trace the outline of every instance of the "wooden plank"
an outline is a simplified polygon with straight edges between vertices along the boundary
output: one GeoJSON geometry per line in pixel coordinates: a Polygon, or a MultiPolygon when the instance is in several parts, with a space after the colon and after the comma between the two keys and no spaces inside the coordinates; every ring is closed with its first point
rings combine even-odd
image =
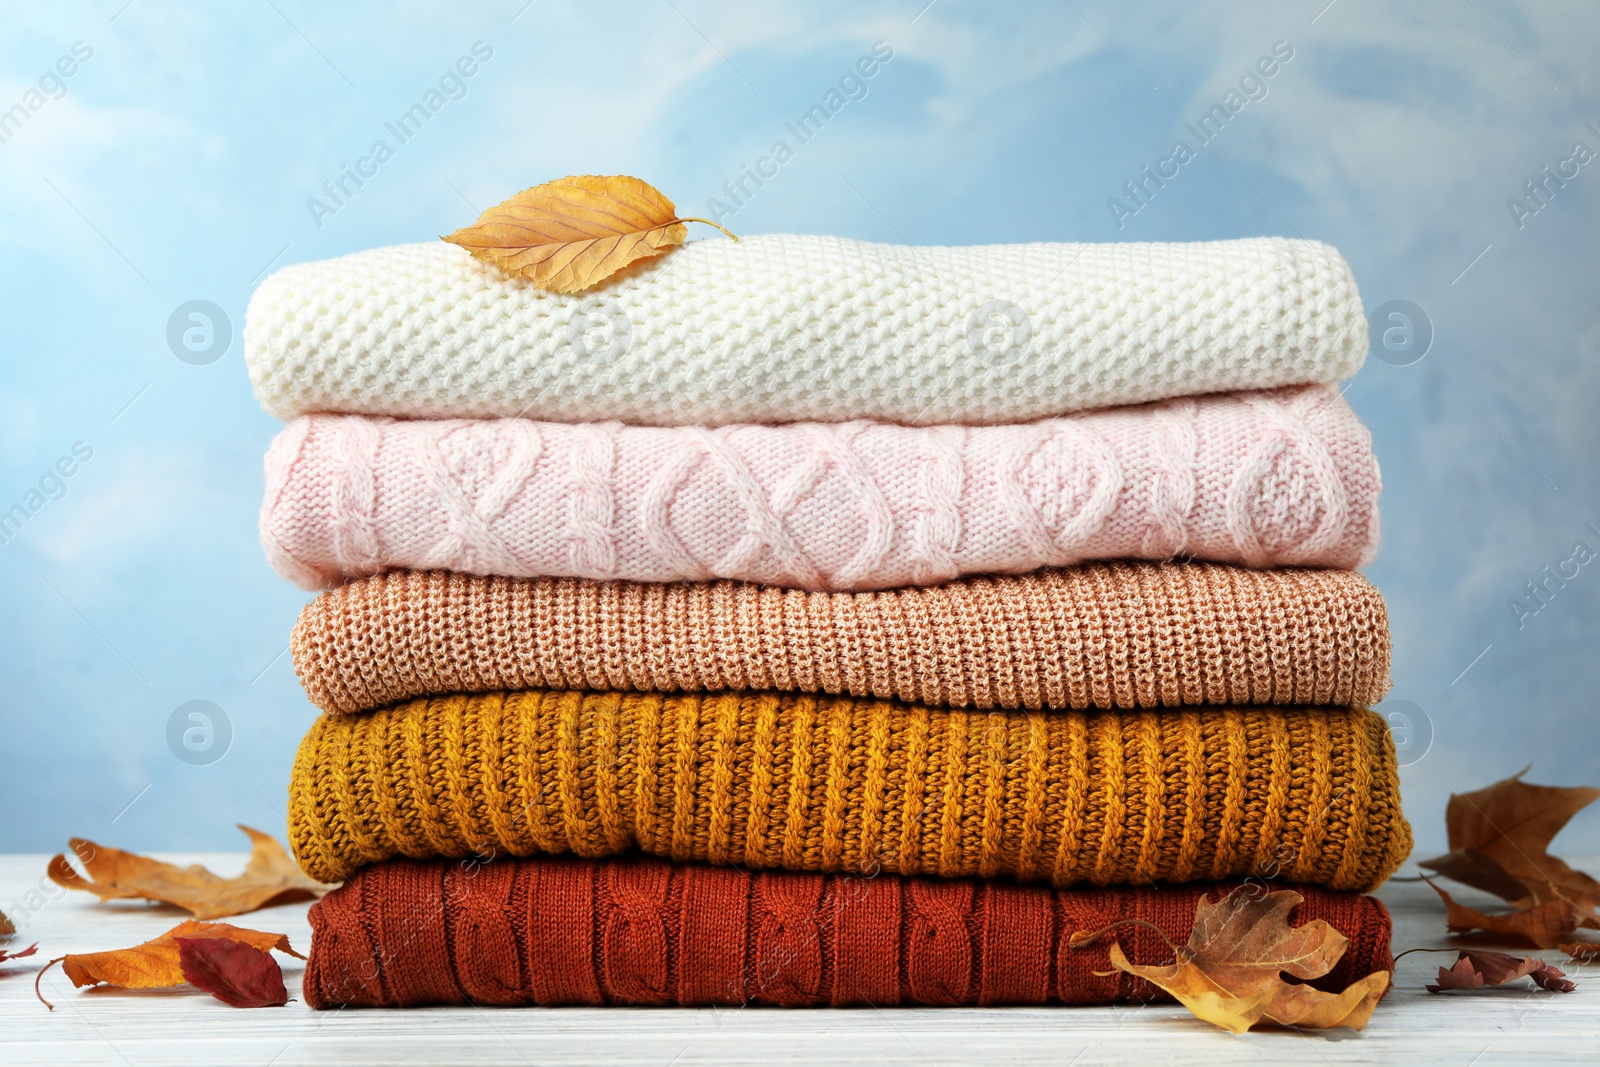
{"type": "MultiPolygon", "coordinates": [[[[52,1014],[34,999],[33,978],[43,960],[70,951],[91,951],[136,943],[160,933],[184,917],[177,909],[139,904],[100,904],[85,894],[60,891],[43,878],[46,855],[0,855],[0,906],[19,921],[19,935],[6,946],[15,949],[39,940],[41,957],[0,965],[0,1064],[69,1064],[224,1063],[232,1065],[472,1062],[476,1064],[691,1064],[739,1061],[772,1063],[917,1064],[1279,1063],[1289,1058],[1309,1064],[1434,1063],[1462,1065],[1565,1057],[1593,1062],[1600,1028],[1600,967],[1581,968],[1545,954],[1579,981],[1579,992],[1563,996],[1522,988],[1474,994],[1430,995],[1422,987],[1445,956],[1417,954],[1402,960],[1395,987],[1363,1035],[1338,1030],[1322,1036],[1260,1031],[1239,1040],[1199,1023],[1180,1008],[803,1010],[745,1009],[438,1009],[313,1013],[297,1000],[284,1009],[236,1010],[195,992],[75,991],[56,967],[46,974],[42,988],[58,1007],[52,1014]]],[[[1425,884],[1395,882],[1378,893],[1395,915],[1397,949],[1446,945],[1442,907],[1425,884]]],[[[302,952],[310,944],[304,904],[259,911],[238,922],[287,934],[302,952]]],[[[243,853],[162,856],[176,862],[202,862],[225,875],[243,867],[243,853]]],[[[285,959],[285,980],[297,994],[301,964],[285,959]]]]}

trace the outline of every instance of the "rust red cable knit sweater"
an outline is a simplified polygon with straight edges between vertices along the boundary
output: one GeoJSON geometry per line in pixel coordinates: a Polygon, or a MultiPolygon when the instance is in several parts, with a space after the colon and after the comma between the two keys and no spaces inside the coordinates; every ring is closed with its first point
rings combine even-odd
{"type": "MultiPolygon", "coordinates": [[[[313,942],[304,980],[304,997],[313,1008],[441,1004],[520,1005],[735,1005],[816,1006],[1091,1004],[1168,998],[1146,983],[1108,970],[1109,937],[1081,950],[1067,947],[1069,934],[1129,917],[1150,920],[1180,944],[1187,939],[1201,895],[1218,896],[1233,884],[1056,890],[1004,882],[746,871],[632,857],[598,861],[552,858],[508,859],[495,862],[394,860],[366,868],[311,908],[313,942]]],[[[1374,898],[1308,887],[1275,886],[1303,894],[1292,921],[1326,920],[1350,940],[1346,953],[1318,986],[1335,990],[1378,969],[1392,969],[1389,915],[1374,898]]],[[[1168,962],[1172,951],[1148,930],[1129,927],[1116,936],[1136,963],[1168,962]]]]}

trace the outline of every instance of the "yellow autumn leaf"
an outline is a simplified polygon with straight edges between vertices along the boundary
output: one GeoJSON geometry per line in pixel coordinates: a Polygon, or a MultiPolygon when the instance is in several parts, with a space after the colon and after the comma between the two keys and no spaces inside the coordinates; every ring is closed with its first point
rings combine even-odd
{"type": "MultiPolygon", "coordinates": [[[[1387,969],[1373,972],[1337,992],[1322,991],[1303,982],[1325,976],[1346,950],[1348,940],[1324,920],[1314,920],[1294,928],[1287,919],[1303,898],[1291,891],[1260,893],[1252,886],[1240,886],[1218,901],[1202,900],[1197,907],[1189,943],[1174,948],[1176,958],[1170,965],[1137,965],[1130,962],[1117,942],[1110,945],[1109,962],[1118,970],[1140,977],[1166,991],[1202,1020],[1238,1035],[1261,1022],[1307,1029],[1342,1027],[1363,1030],[1391,980],[1387,969]],[[1285,973],[1301,982],[1285,982],[1285,973]]],[[[1142,920],[1123,920],[1099,931],[1075,933],[1069,943],[1076,947],[1089,944],[1111,929],[1126,924],[1149,925],[1142,920]]]]}
{"type": "Polygon", "coordinates": [[[686,221],[703,222],[738,240],[721,226],[703,218],[679,218],[672,202],[648,183],[630,176],[587,176],[565,177],[525,190],[483,213],[476,223],[441,238],[468,250],[476,258],[553,293],[577,293],[596,286],[636,262],[661,255],[682,244],[687,238],[686,221]]]}
{"type": "Polygon", "coordinates": [[[1308,985],[1290,985],[1278,991],[1264,1012],[1264,1019],[1282,1026],[1309,1029],[1327,1029],[1341,1027],[1357,1030],[1365,1029],[1378,1003],[1389,988],[1391,977],[1390,972],[1379,970],[1368,974],[1337,993],[1322,991],[1308,985]]]}

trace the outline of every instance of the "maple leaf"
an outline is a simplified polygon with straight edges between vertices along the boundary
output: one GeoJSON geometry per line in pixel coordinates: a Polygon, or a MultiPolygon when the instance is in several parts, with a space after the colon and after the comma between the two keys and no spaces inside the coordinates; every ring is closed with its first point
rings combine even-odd
{"type": "Polygon", "coordinates": [[[1480,932],[1511,936],[1541,948],[1556,948],[1576,930],[1582,927],[1600,927],[1592,907],[1587,901],[1558,898],[1544,901],[1508,913],[1490,914],[1457,902],[1447,891],[1425,878],[1427,882],[1443,900],[1447,909],[1447,926],[1451,933],[1480,932]]]}
{"type": "Polygon", "coordinates": [[[244,871],[236,877],[224,879],[200,865],[180,867],[82,839],[71,839],[71,848],[83,863],[88,879],[75,870],[61,853],[49,862],[48,875],[59,886],[90,891],[102,899],[147,899],[172,904],[190,912],[196,919],[210,919],[240,914],[269,906],[316,898],[332,887],[306,877],[273,837],[243,825],[239,827],[252,841],[252,852],[244,871]]]}
{"type": "Polygon", "coordinates": [[[37,949],[37,943],[36,943],[20,951],[12,952],[0,950],[0,962],[31,956],[35,954],[37,949]]]}
{"type": "Polygon", "coordinates": [[[244,942],[214,937],[179,937],[174,939],[178,947],[182,975],[189,983],[231,1006],[242,1008],[284,1006],[289,999],[282,977],[281,968],[268,952],[244,942]]]}
{"type": "Polygon", "coordinates": [[[1456,963],[1449,967],[1439,967],[1438,983],[1425,986],[1433,994],[1449,990],[1470,990],[1501,987],[1526,976],[1541,988],[1557,992],[1571,992],[1576,988],[1575,983],[1565,977],[1563,972],[1538,958],[1525,956],[1519,958],[1505,953],[1483,950],[1460,950],[1456,963]]]}
{"type": "Polygon", "coordinates": [[[569,294],[592,288],[635,262],[663,255],[687,239],[686,221],[703,222],[738,240],[717,223],[698,218],[678,218],[673,202],[649,184],[632,176],[569,176],[528,189],[485,211],[476,223],[441,238],[467,249],[474,257],[549,292],[569,294]]]}
{"type": "MultiPolygon", "coordinates": [[[[286,935],[252,930],[221,923],[186,920],[160,936],[132,947],[92,953],[68,954],[50,961],[45,967],[61,961],[65,973],[77,988],[102,984],[132,989],[159,988],[183,985],[186,981],[181,962],[180,939],[224,939],[239,942],[261,950],[274,949],[302,959],[306,958],[292,948],[286,935]]],[[[36,979],[36,995],[43,973],[42,969],[36,979]]]]}
{"type": "Polygon", "coordinates": [[[1474,792],[1451,795],[1446,814],[1449,854],[1420,862],[1419,866],[1501,897],[1520,909],[1559,899],[1600,900],[1600,882],[1548,853],[1549,843],[1574,815],[1600,796],[1600,788],[1586,787],[1569,788],[1534,785],[1521,781],[1527,770],[1474,792]]]}
{"type": "MultiPolygon", "coordinates": [[[[1112,944],[1109,954],[1113,967],[1158,985],[1204,1021],[1238,1034],[1261,1022],[1312,1029],[1339,1027],[1363,1030],[1390,981],[1389,971],[1375,971],[1336,994],[1285,981],[1284,974],[1307,981],[1327,974],[1347,949],[1348,940],[1328,923],[1320,919],[1292,928],[1287,919],[1303,898],[1290,890],[1262,894],[1256,886],[1238,886],[1219,901],[1200,900],[1188,944],[1174,947],[1176,962],[1153,967],[1130,963],[1117,942],[1112,944]]],[[[1075,933],[1068,943],[1075,947],[1086,945],[1122,923],[1098,931],[1075,933]]]]}
{"type": "Polygon", "coordinates": [[[1462,848],[1426,861],[1418,861],[1420,866],[1452,880],[1490,893],[1507,901],[1531,901],[1530,889],[1494,861],[1474,848],[1462,848]]]}
{"type": "Polygon", "coordinates": [[[1571,958],[1581,963],[1591,963],[1600,962],[1600,943],[1588,941],[1572,940],[1557,946],[1571,958]]]}

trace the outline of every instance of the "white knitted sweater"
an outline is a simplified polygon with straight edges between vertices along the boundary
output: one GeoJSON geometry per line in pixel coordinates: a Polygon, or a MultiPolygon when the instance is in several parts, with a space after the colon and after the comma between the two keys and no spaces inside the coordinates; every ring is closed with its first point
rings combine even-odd
{"type": "Polygon", "coordinates": [[[250,301],[244,334],[246,359],[257,395],[267,411],[284,418],[320,411],[432,418],[518,416],[564,422],[615,420],[648,426],[874,419],[912,424],[1019,422],[1092,408],[1203,393],[1341,380],[1357,371],[1367,352],[1367,325],[1350,269],[1335,250],[1319,242],[1270,238],[1183,244],[1036,244],[957,247],[894,246],[821,236],[776,235],[695,241],[583,295],[552,295],[473,260],[462,248],[440,242],[392,247],[288,267],[265,280],[250,301]]]}

